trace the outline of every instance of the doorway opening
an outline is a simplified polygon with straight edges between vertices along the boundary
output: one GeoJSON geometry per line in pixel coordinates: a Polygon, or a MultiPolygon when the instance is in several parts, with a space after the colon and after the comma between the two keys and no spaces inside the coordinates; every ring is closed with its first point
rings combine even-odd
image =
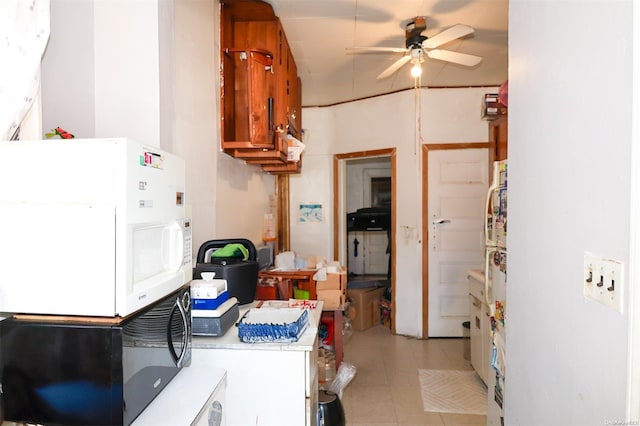
{"type": "Polygon", "coordinates": [[[395,148],[334,155],[334,252],[342,265],[346,265],[348,269],[348,288],[367,287],[387,287],[385,292],[390,300],[391,308],[389,317],[391,330],[395,333],[395,305],[394,301],[395,253],[394,231],[395,217],[395,148]]]}

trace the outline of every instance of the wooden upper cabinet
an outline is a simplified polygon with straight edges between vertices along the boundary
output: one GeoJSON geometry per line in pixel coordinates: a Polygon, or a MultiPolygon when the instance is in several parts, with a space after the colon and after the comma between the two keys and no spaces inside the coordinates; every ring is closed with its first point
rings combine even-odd
{"type": "Polygon", "coordinates": [[[273,139],[272,113],[274,93],[274,78],[270,70],[273,66],[273,54],[267,50],[232,48],[228,48],[224,54],[228,64],[234,72],[234,78],[233,93],[225,93],[224,124],[224,150],[231,150],[245,148],[273,148],[274,144],[273,139]]]}
{"type": "MultiPolygon", "coordinates": [[[[222,149],[228,154],[254,164],[278,166],[284,171],[299,170],[299,166],[293,167],[287,162],[287,133],[300,138],[301,110],[300,81],[297,75],[297,68],[281,24],[268,4],[258,1],[226,1],[222,3],[221,47],[222,67],[221,73],[222,149]]],[[[267,171],[276,173],[279,167],[269,167],[267,171]]]]}
{"type": "Polygon", "coordinates": [[[508,153],[508,116],[501,116],[489,122],[489,141],[492,147],[490,151],[490,165],[494,161],[499,161],[507,159],[508,153]]]}

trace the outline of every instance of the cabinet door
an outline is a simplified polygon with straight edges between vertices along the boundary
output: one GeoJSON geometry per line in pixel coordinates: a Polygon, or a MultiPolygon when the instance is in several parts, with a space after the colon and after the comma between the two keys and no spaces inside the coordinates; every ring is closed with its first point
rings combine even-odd
{"type": "Polygon", "coordinates": [[[470,276],[469,277],[469,306],[470,328],[470,352],[471,364],[482,380],[487,383],[490,360],[486,342],[490,341],[489,330],[489,319],[487,306],[485,300],[484,283],[470,276]]]}
{"type": "Polygon", "coordinates": [[[295,114],[295,119],[296,127],[299,131],[299,139],[302,140],[302,87],[301,78],[297,76],[297,82],[295,88],[295,94],[296,98],[295,105],[296,107],[294,112],[295,114]]]}
{"type": "Polygon", "coordinates": [[[484,374],[485,370],[484,365],[483,341],[482,332],[483,328],[482,323],[484,319],[482,312],[482,306],[483,302],[470,293],[469,298],[470,303],[469,307],[470,323],[470,352],[471,364],[483,381],[486,383],[486,378],[484,374]]]}
{"type": "Polygon", "coordinates": [[[489,140],[493,146],[490,157],[491,165],[493,161],[500,161],[508,158],[508,121],[507,116],[500,116],[489,123],[489,140]]]}
{"type": "Polygon", "coordinates": [[[305,395],[306,399],[305,403],[306,419],[306,424],[312,426],[317,426],[318,410],[318,369],[317,365],[318,345],[317,335],[314,341],[313,350],[309,352],[305,352],[305,356],[306,360],[305,364],[306,372],[305,395]]]}
{"type": "Polygon", "coordinates": [[[233,67],[233,91],[227,90],[225,97],[225,126],[223,148],[226,151],[243,148],[252,148],[269,149],[273,147],[272,111],[273,97],[273,76],[271,71],[273,59],[271,52],[260,50],[239,48],[227,50],[226,55],[232,59],[226,63],[233,67]]]}
{"type": "MultiPolygon", "coordinates": [[[[306,376],[305,369],[309,367],[308,354],[305,350],[265,350],[263,344],[248,344],[246,349],[204,348],[192,348],[192,360],[199,365],[216,367],[227,371],[226,403],[225,412],[227,425],[258,425],[298,426],[315,425],[317,416],[317,397],[314,408],[312,399],[305,396],[306,376]],[[310,411],[314,411],[315,416],[310,416],[310,411]]],[[[206,343],[208,347],[218,343],[206,343]]]]}
{"type": "MultiPolygon", "coordinates": [[[[226,150],[231,156],[260,164],[266,164],[270,163],[279,164],[285,163],[287,158],[287,148],[286,141],[282,136],[285,131],[285,116],[282,85],[283,64],[282,54],[283,48],[284,32],[278,20],[270,21],[242,21],[234,23],[234,42],[237,48],[249,48],[253,50],[262,50],[273,53],[273,61],[269,68],[264,82],[260,81],[252,81],[250,86],[258,85],[253,93],[247,94],[252,97],[246,104],[255,107],[255,111],[250,113],[247,132],[258,135],[264,139],[258,140],[251,140],[251,145],[226,144],[231,150],[226,150]]],[[[240,106],[236,105],[236,120],[244,114],[239,110],[240,106]]],[[[236,104],[239,96],[236,92],[236,104]]],[[[239,122],[240,127],[246,125],[239,122]]],[[[244,94],[239,94],[241,100],[244,94]]],[[[225,87],[225,91],[230,90],[225,87]]]]}
{"type": "Polygon", "coordinates": [[[299,114],[298,97],[299,90],[298,85],[297,65],[291,52],[290,47],[287,42],[286,47],[286,79],[284,88],[286,104],[286,117],[287,131],[297,138],[301,139],[301,130],[298,124],[297,118],[299,114]]]}

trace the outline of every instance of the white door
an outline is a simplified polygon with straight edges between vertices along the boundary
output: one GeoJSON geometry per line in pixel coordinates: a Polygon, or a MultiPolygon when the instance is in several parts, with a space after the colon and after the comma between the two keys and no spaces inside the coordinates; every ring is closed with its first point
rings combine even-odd
{"type": "Polygon", "coordinates": [[[423,232],[429,237],[425,240],[428,245],[428,289],[429,293],[428,322],[428,337],[457,337],[462,335],[462,323],[469,320],[467,269],[484,269],[484,244],[483,227],[485,195],[489,186],[488,157],[487,148],[479,149],[454,149],[430,150],[428,156],[428,197],[426,209],[428,229],[423,232]]]}
{"type": "Polygon", "coordinates": [[[388,235],[387,231],[369,231],[364,234],[364,273],[368,275],[387,275],[389,268],[389,255],[388,251],[389,243],[388,235]]]}
{"type": "MultiPolygon", "coordinates": [[[[363,171],[363,192],[364,206],[369,206],[390,205],[391,201],[391,163],[389,158],[385,158],[383,163],[378,164],[373,168],[365,168],[363,171]],[[375,195],[372,189],[374,179],[388,179],[388,191],[384,191],[375,195]],[[381,166],[386,164],[386,168],[381,166]]],[[[389,268],[389,239],[387,231],[369,231],[364,233],[363,246],[364,275],[387,275],[389,268]]]]}
{"type": "Polygon", "coordinates": [[[348,233],[347,238],[348,264],[348,270],[349,274],[362,275],[365,273],[365,265],[363,253],[363,249],[365,238],[364,236],[366,233],[362,231],[353,231],[348,233]]]}

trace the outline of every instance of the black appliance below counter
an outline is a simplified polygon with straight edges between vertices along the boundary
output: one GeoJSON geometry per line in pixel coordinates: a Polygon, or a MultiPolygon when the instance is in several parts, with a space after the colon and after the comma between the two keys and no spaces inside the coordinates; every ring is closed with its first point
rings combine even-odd
{"type": "Polygon", "coordinates": [[[190,290],[187,286],[116,324],[102,324],[98,322],[44,321],[11,318],[0,322],[0,368],[1,400],[4,411],[4,420],[20,423],[71,425],[129,425],[191,359],[191,337],[190,290]]]}

